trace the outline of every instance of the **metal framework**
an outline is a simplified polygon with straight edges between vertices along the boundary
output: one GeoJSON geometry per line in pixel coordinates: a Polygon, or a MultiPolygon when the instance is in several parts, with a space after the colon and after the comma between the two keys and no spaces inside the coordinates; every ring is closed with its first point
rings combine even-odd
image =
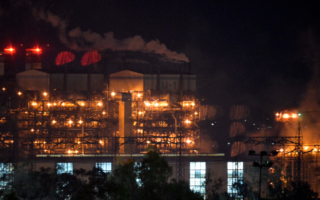
{"type": "Polygon", "coordinates": [[[199,103],[195,101],[193,96],[185,98],[185,101],[178,101],[172,102],[153,97],[149,92],[132,92],[131,107],[131,137],[119,135],[119,101],[112,92],[102,93],[93,93],[89,95],[87,99],[78,99],[76,94],[72,100],[59,97],[59,93],[37,92],[37,94],[19,91],[14,98],[8,101],[8,115],[0,122],[0,148],[3,158],[13,157],[17,160],[23,158],[27,158],[31,161],[35,159],[40,155],[42,156],[54,154],[62,155],[81,155],[118,154],[122,153],[120,150],[121,146],[129,145],[130,149],[130,153],[145,153],[148,146],[151,145],[155,146],[163,153],[179,154],[177,167],[178,179],[183,180],[184,170],[181,158],[181,154],[199,153],[200,147],[200,131],[197,123],[199,119],[199,103]],[[7,125],[11,123],[11,128],[7,125]]]}

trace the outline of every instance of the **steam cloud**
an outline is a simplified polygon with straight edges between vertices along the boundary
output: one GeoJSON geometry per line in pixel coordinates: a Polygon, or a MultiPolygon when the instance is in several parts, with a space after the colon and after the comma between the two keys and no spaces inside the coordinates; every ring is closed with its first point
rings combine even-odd
{"type": "Polygon", "coordinates": [[[159,40],[152,40],[147,42],[140,36],[136,36],[120,40],[114,38],[114,32],[109,32],[102,35],[98,33],[89,30],[83,31],[78,27],[66,33],[67,22],[56,15],[49,12],[46,13],[42,11],[40,12],[35,11],[34,13],[36,17],[49,23],[58,30],[59,34],[60,41],[69,48],[76,51],[90,51],[95,50],[102,51],[108,49],[115,51],[119,51],[123,50],[130,51],[138,51],[158,54],[165,55],[169,60],[173,60],[189,62],[189,60],[185,54],[172,51],[167,48],[165,44],[161,44],[159,40]]]}

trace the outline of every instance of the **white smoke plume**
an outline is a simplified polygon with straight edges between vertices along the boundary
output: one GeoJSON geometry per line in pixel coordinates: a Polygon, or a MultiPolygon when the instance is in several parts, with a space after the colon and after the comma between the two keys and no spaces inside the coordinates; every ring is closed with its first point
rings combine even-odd
{"type": "Polygon", "coordinates": [[[78,27],[72,30],[67,33],[66,30],[67,26],[67,22],[61,19],[60,17],[49,12],[45,12],[41,11],[40,12],[34,11],[36,17],[49,23],[54,27],[58,29],[60,41],[69,48],[76,51],[90,51],[95,50],[102,51],[108,49],[115,51],[119,51],[123,50],[130,51],[138,51],[157,54],[164,55],[168,58],[168,60],[189,62],[189,60],[185,54],[172,51],[167,48],[165,44],[161,44],[159,40],[152,40],[147,42],[140,36],[135,36],[121,40],[115,39],[113,32],[108,32],[102,35],[91,30],[83,31],[78,27]]]}

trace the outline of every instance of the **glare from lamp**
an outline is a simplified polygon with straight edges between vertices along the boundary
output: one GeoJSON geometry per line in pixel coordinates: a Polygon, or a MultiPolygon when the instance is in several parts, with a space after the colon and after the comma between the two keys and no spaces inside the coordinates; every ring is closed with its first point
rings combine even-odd
{"type": "Polygon", "coordinates": [[[117,93],[113,92],[112,91],[111,96],[115,96],[115,94],[117,93]]]}
{"type": "Polygon", "coordinates": [[[47,92],[44,92],[43,95],[46,96],[47,96],[47,92]]]}
{"type": "Polygon", "coordinates": [[[22,94],[19,90],[18,95],[20,96],[22,94]]]}

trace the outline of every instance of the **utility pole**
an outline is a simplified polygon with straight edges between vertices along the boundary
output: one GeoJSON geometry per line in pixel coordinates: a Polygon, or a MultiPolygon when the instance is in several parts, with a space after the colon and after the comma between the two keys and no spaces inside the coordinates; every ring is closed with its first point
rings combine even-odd
{"type": "Polygon", "coordinates": [[[263,156],[275,156],[279,153],[275,151],[273,151],[269,154],[265,151],[261,151],[260,154],[256,154],[255,151],[251,150],[250,152],[249,150],[249,156],[260,156],[260,161],[259,163],[255,161],[253,162],[253,166],[255,167],[259,167],[259,189],[258,194],[259,192],[259,198],[257,199],[261,200],[261,184],[262,180],[261,176],[262,168],[264,167],[268,167],[268,168],[272,166],[273,164],[274,163],[270,161],[265,164],[262,164],[262,160],[263,156]]]}

